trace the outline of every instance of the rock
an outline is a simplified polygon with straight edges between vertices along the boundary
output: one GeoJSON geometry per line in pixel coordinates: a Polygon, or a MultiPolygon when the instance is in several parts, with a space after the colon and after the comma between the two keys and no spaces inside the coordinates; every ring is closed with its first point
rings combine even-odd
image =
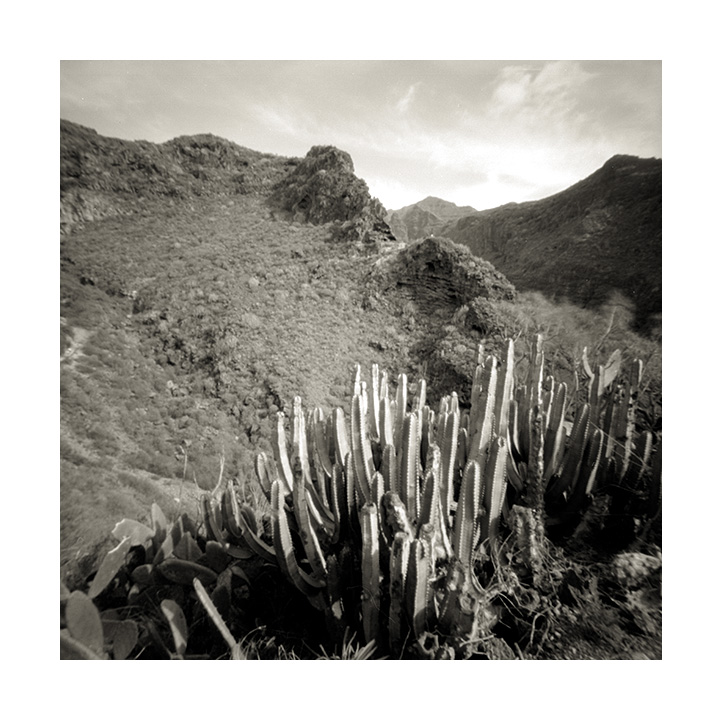
{"type": "Polygon", "coordinates": [[[282,209],[290,213],[295,220],[317,224],[335,221],[347,221],[358,215],[369,200],[367,185],[355,176],[353,163],[349,154],[330,146],[314,146],[309,151],[303,161],[285,178],[279,182],[271,198],[282,209]]]}
{"type": "Polygon", "coordinates": [[[386,211],[377,199],[370,196],[367,184],[355,175],[353,162],[349,154],[332,146],[313,146],[304,159],[285,177],[278,182],[269,200],[270,204],[287,213],[292,220],[314,224],[336,222],[341,224],[337,233],[337,239],[354,241],[393,240],[393,236],[384,219],[386,211]]]}
{"type": "Polygon", "coordinates": [[[491,637],[485,638],[481,645],[488,660],[517,660],[516,656],[513,650],[506,641],[501,638],[492,635],[491,637]]]}
{"type": "Polygon", "coordinates": [[[651,578],[657,571],[661,570],[662,562],[661,556],[652,556],[637,552],[627,552],[616,555],[610,565],[610,575],[620,586],[628,590],[638,588],[651,578]]]}
{"type": "Polygon", "coordinates": [[[467,247],[444,238],[429,237],[405,247],[393,257],[388,255],[375,264],[373,273],[382,290],[393,284],[408,287],[417,302],[424,305],[442,305],[455,309],[479,297],[494,300],[513,300],[516,296],[516,289],[493,265],[473,256],[467,247]]]}
{"type": "Polygon", "coordinates": [[[257,329],[261,327],[262,323],[259,317],[252,313],[244,313],[241,317],[241,322],[244,327],[251,329],[257,329]]]}

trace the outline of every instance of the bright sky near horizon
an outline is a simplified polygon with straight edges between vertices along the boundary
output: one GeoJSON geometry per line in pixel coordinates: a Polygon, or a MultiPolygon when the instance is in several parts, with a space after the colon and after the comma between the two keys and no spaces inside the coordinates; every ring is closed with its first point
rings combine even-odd
{"type": "Polygon", "coordinates": [[[331,144],[350,153],[356,170],[387,209],[398,209],[430,195],[478,209],[547,197],[590,175],[614,154],[662,157],[662,61],[404,61],[261,60],[231,61],[132,61],[61,61],[60,66],[60,116],[112,137],[160,142],[182,135],[211,133],[256,150],[287,156],[304,156],[313,145],[331,144]]]}

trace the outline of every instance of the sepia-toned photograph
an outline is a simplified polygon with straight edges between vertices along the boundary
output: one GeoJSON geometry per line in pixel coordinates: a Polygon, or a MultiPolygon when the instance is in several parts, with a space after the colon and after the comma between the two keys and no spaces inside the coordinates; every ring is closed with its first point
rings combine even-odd
{"type": "Polygon", "coordinates": [[[60,401],[60,660],[662,660],[662,60],[643,60],[97,60],[59,60],[60,114],[60,401]]]}

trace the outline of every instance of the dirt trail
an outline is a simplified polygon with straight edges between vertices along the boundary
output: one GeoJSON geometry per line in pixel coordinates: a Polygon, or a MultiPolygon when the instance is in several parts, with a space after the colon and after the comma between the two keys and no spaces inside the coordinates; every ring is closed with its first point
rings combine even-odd
{"type": "Polygon", "coordinates": [[[80,327],[67,326],[65,318],[60,318],[61,325],[66,326],[69,331],[69,341],[70,345],[66,349],[60,358],[60,363],[70,361],[66,367],[72,368],[82,354],[82,350],[90,335],[90,331],[80,327]]]}

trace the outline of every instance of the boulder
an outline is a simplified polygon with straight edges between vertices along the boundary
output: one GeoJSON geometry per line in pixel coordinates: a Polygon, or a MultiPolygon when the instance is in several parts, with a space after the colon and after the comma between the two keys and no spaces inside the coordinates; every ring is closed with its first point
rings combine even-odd
{"type": "Polygon", "coordinates": [[[387,256],[376,264],[376,274],[382,285],[388,286],[392,284],[408,288],[414,296],[424,303],[445,306],[455,309],[479,297],[494,300],[513,300],[516,296],[516,289],[493,265],[473,255],[469,249],[446,238],[430,236],[425,239],[409,244],[394,256],[387,256]]]}
{"type": "Polygon", "coordinates": [[[294,169],[277,183],[269,200],[271,205],[284,212],[294,221],[315,224],[340,223],[337,239],[366,241],[380,238],[391,240],[393,236],[384,219],[386,212],[383,206],[377,199],[370,196],[367,184],[355,175],[353,162],[349,154],[332,146],[314,146],[294,169]]]}

